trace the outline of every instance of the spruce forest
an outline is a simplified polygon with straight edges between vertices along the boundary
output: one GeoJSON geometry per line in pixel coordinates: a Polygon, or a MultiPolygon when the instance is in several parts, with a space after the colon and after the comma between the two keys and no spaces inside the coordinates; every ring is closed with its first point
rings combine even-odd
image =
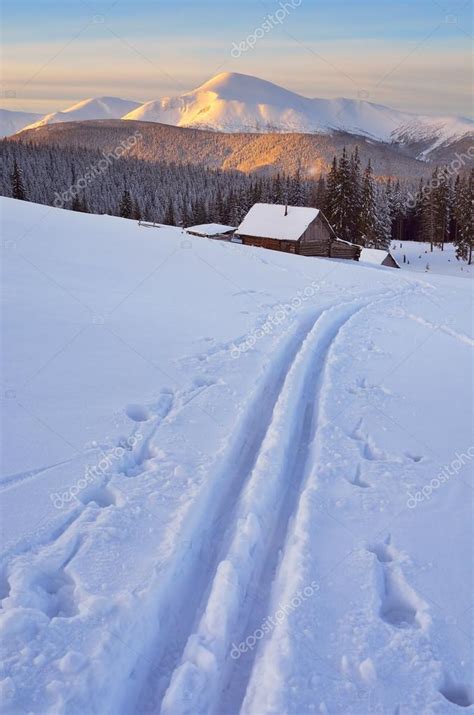
{"type": "Polygon", "coordinates": [[[78,211],[184,226],[215,222],[238,226],[252,205],[259,202],[315,207],[322,210],[340,238],[371,248],[388,248],[391,240],[419,240],[441,248],[448,242],[454,242],[458,259],[472,263],[472,216],[474,172],[455,175],[446,167],[436,168],[428,181],[422,179],[415,185],[395,179],[376,180],[370,161],[362,167],[357,147],[349,156],[345,149],[339,157],[334,157],[330,171],[318,178],[305,176],[299,169],[293,174],[245,174],[241,172],[211,169],[197,165],[151,162],[123,156],[109,163],[105,170],[97,170],[105,158],[99,151],[73,147],[41,146],[1,140],[0,193],[5,196],[78,211]]]}

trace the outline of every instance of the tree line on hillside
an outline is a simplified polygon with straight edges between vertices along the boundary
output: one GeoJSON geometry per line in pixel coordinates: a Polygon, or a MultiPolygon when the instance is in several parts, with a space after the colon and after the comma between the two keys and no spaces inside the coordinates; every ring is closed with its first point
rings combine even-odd
{"type": "Polygon", "coordinates": [[[261,202],[317,207],[324,212],[340,238],[369,247],[388,248],[392,239],[427,241],[442,248],[445,242],[455,242],[459,259],[472,261],[472,224],[473,174],[452,176],[448,168],[436,169],[429,181],[421,181],[417,187],[390,180],[383,181],[375,179],[370,162],[362,168],[357,147],[350,155],[344,149],[339,158],[334,157],[330,171],[317,179],[306,176],[298,169],[293,175],[247,175],[241,172],[206,168],[198,165],[151,162],[124,156],[108,164],[103,172],[100,168],[105,159],[100,152],[74,147],[39,146],[4,140],[0,144],[0,191],[3,195],[95,214],[107,214],[168,224],[186,226],[214,222],[237,226],[254,203],[261,202]]]}
{"type": "Polygon", "coordinates": [[[427,182],[421,179],[418,187],[402,186],[399,180],[375,181],[370,161],[362,172],[357,148],[349,157],[344,149],[339,159],[335,157],[327,177],[320,177],[315,198],[315,205],[320,206],[340,237],[369,247],[384,248],[389,246],[391,240],[414,240],[425,241],[442,249],[445,243],[454,242],[458,259],[472,262],[473,231],[474,169],[467,175],[453,175],[448,167],[436,168],[427,182]]]}

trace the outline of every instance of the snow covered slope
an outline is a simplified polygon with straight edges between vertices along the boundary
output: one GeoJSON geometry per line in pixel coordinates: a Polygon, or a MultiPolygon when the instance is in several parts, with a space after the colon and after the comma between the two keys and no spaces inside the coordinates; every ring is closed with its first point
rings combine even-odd
{"type": "Polygon", "coordinates": [[[454,117],[430,117],[403,112],[366,101],[346,99],[310,99],[289,91],[270,82],[243,74],[226,72],[216,76],[193,91],[177,97],[167,97],[146,103],[126,115],[124,119],[159,122],[172,125],[230,132],[263,132],[274,131],[307,133],[337,130],[370,136],[381,141],[420,141],[420,134],[425,141],[445,143],[457,140],[473,130],[473,123],[466,119],[454,117]]]}
{"type": "Polygon", "coordinates": [[[469,139],[472,146],[473,130],[473,121],[461,117],[439,116],[419,116],[413,116],[394,130],[391,136],[392,141],[409,147],[414,146],[421,148],[417,155],[419,159],[429,158],[433,155],[439,155],[441,149],[458,144],[461,152],[466,151],[461,145],[463,140],[469,139]]]}
{"type": "MultiPolygon", "coordinates": [[[[345,146],[349,154],[358,146],[363,166],[370,160],[377,176],[396,176],[418,180],[422,176],[428,177],[432,172],[428,164],[413,158],[397,145],[379,142],[363,137],[340,132],[333,134],[309,134],[257,133],[251,134],[227,133],[185,128],[151,122],[108,120],[90,121],[84,122],[71,122],[46,125],[33,130],[26,130],[11,137],[11,141],[31,142],[37,145],[63,147],[82,147],[107,152],[113,150],[120,142],[129,138],[135,131],[139,131],[141,138],[126,154],[150,162],[162,161],[180,164],[201,164],[212,168],[235,169],[246,173],[257,172],[275,172],[295,173],[298,169],[313,176],[329,171],[334,155],[340,155],[345,146]]],[[[421,151],[417,146],[413,155],[421,151]]],[[[445,160],[449,161],[448,151],[445,160]]]]}
{"type": "Polygon", "coordinates": [[[63,122],[86,120],[115,119],[119,118],[140,106],[138,102],[112,97],[100,97],[98,98],[92,98],[81,101],[62,111],[53,113],[46,115],[37,121],[30,124],[23,128],[32,129],[49,124],[63,122]]]}
{"type": "Polygon", "coordinates": [[[474,265],[468,265],[465,261],[458,261],[456,256],[455,245],[449,243],[445,244],[443,252],[440,248],[435,247],[431,253],[430,243],[409,241],[393,241],[390,250],[402,269],[419,273],[426,273],[427,277],[432,274],[456,276],[462,278],[474,278],[474,265]]]}
{"type": "Polygon", "coordinates": [[[3,109],[0,108],[0,137],[8,136],[13,134],[36,122],[42,118],[41,114],[3,109]]]}
{"type": "Polygon", "coordinates": [[[2,199],[3,426],[1,604],[0,631],[4,660],[0,681],[3,713],[85,713],[89,715],[235,713],[251,715],[328,713],[434,715],[472,712],[472,486],[469,481],[474,459],[469,383],[472,366],[471,282],[445,276],[417,275],[349,262],[307,258],[188,236],[174,227],[140,228],[135,222],[2,199]]]}

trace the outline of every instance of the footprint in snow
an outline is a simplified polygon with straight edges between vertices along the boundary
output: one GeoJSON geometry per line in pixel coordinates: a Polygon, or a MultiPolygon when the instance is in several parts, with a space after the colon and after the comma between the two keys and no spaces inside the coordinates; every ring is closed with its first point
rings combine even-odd
{"type": "Polygon", "coordinates": [[[360,488],[369,488],[373,486],[363,479],[361,475],[361,468],[358,464],[356,468],[355,474],[352,480],[350,479],[347,480],[349,483],[360,488]]]}
{"type": "Polygon", "coordinates": [[[45,595],[43,599],[44,605],[43,609],[45,614],[52,619],[57,617],[70,618],[78,613],[78,609],[74,598],[74,594],[76,586],[74,580],[63,568],[55,572],[41,575],[36,582],[36,587],[43,591],[45,595]]]}
{"type": "Polygon", "coordinates": [[[97,486],[93,485],[90,487],[85,489],[79,493],[77,498],[86,506],[90,504],[95,504],[100,508],[105,508],[112,505],[116,506],[116,499],[115,495],[111,489],[105,486],[97,486]]]}
{"type": "Polygon", "coordinates": [[[371,553],[375,554],[379,563],[389,563],[400,557],[398,553],[391,543],[391,537],[390,533],[382,543],[376,544],[368,548],[371,553]]]}
{"type": "Polygon", "coordinates": [[[136,403],[130,403],[125,408],[125,412],[127,416],[133,421],[137,422],[141,422],[148,421],[151,416],[149,410],[143,405],[136,403]]]}
{"type": "Polygon", "coordinates": [[[399,564],[400,554],[394,547],[389,536],[382,544],[376,545],[367,550],[376,555],[381,577],[381,585],[380,592],[381,602],[379,614],[384,621],[391,626],[400,629],[420,628],[425,629],[429,624],[430,620],[426,604],[408,583],[399,564]]]}
{"type": "Polygon", "coordinates": [[[174,391],[165,387],[160,393],[157,399],[148,406],[138,403],[130,403],[126,405],[124,411],[128,418],[135,422],[145,422],[157,417],[162,419],[167,415],[171,408],[174,398],[174,391]]]}
{"type": "Polygon", "coordinates": [[[369,434],[362,430],[363,422],[363,418],[361,418],[353,432],[348,436],[353,440],[359,443],[359,447],[361,455],[366,461],[380,461],[397,463],[401,463],[403,461],[400,457],[391,456],[383,450],[377,446],[369,434]]]}
{"type": "Polygon", "coordinates": [[[445,680],[443,685],[439,691],[444,698],[450,702],[460,707],[469,707],[474,704],[474,690],[472,685],[456,682],[445,673],[445,680]]]}
{"type": "Polygon", "coordinates": [[[416,463],[420,462],[423,458],[423,456],[421,455],[417,455],[410,453],[406,452],[405,455],[407,458],[416,463]]]}

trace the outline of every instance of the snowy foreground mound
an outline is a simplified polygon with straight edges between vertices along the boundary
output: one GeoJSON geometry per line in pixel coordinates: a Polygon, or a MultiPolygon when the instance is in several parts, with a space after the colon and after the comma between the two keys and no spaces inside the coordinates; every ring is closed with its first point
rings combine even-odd
{"type": "Polygon", "coordinates": [[[2,713],[161,714],[242,713],[246,715],[328,713],[408,715],[473,711],[472,670],[472,466],[474,459],[469,389],[472,360],[471,281],[283,254],[186,236],[174,228],[147,229],[117,218],[86,215],[3,199],[3,423],[5,432],[2,489],[1,634],[4,660],[1,683],[2,713]]]}

